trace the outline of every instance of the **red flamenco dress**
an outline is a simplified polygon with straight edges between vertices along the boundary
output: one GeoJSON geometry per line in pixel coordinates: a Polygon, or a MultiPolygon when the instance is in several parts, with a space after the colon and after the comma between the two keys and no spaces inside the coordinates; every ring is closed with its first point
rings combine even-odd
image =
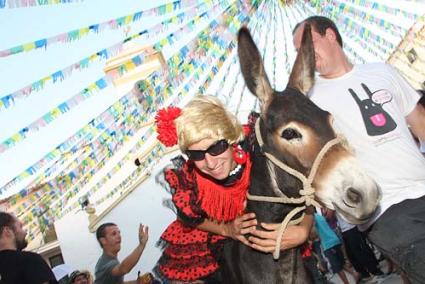
{"type": "Polygon", "coordinates": [[[177,168],[165,170],[165,178],[173,192],[172,200],[177,210],[177,219],[169,225],[160,238],[166,245],[158,264],[157,269],[163,278],[171,281],[192,282],[198,280],[204,280],[208,283],[208,278],[216,275],[219,268],[219,257],[225,238],[220,235],[200,230],[195,228],[206,219],[221,222],[230,222],[243,213],[250,176],[251,162],[249,157],[239,172],[223,181],[212,180],[198,171],[194,165],[180,157],[177,168]]]}

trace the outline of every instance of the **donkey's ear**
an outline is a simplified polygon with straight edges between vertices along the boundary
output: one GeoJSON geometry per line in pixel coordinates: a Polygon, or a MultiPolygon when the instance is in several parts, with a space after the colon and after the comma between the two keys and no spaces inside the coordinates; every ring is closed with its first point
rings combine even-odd
{"type": "Polygon", "coordinates": [[[238,54],[241,70],[248,89],[260,99],[262,113],[267,108],[274,94],[266,74],[261,56],[257,47],[253,40],[249,31],[246,27],[242,27],[239,31],[238,36],[238,54]]]}
{"type": "Polygon", "coordinates": [[[315,61],[315,55],[314,48],[312,40],[311,27],[309,23],[305,23],[302,38],[301,45],[299,50],[291,73],[289,78],[288,87],[294,88],[306,95],[312,87],[314,83],[315,61]]]}

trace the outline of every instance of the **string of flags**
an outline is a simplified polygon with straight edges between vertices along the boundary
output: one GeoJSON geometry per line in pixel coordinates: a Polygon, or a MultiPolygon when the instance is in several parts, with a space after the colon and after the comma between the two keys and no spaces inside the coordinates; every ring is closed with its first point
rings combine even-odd
{"type": "MultiPolygon", "coordinates": [[[[227,78],[220,80],[219,86],[215,90],[215,95],[221,99],[225,106],[228,106],[230,99],[233,95],[237,88],[236,87],[237,83],[241,81],[237,80],[241,73],[239,67],[234,76],[229,76],[235,66],[237,66],[237,53],[235,50],[231,53],[231,57],[227,60],[231,60],[231,64],[228,64],[227,69],[223,72],[222,78],[227,78]],[[229,83],[230,78],[233,78],[233,82],[231,82],[231,86],[226,90],[230,90],[227,94],[222,91],[226,83],[229,83]]],[[[254,12],[254,15],[250,17],[248,24],[254,38],[258,34],[257,27],[259,23],[264,23],[266,19],[265,20],[266,10],[267,6],[264,1],[259,4],[258,8],[254,11],[250,11],[250,15],[254,12]]],[[[254,5],[251,9],[255,9],[254,5]]]]}
{"type": "Polygon", "coordinates": [[[420,11],[417,11],[420,13],[416,13],[412,12],[399,8],[391,7],[381,2],[370,0],[346,0],[349,2],[358,6],[362,6],[367,9],[369,10],[373,10],[387,13],[395,16],[399,16],[401,15],[406,18],[412,20],[417,20],[421,15],[420,11]]]}
{"type": "MultiPolygon", "coordinates": [[[[137,12],[117,18],[108,20],[104,22],[94,24],[50,37],[41,39],[31,42],[22,44],[11,48],[0,51],[0,57],[5,57],[23,52],[28,52],[37,49],[46,48],[53,44],[75,41],[80,39],[92,33],[98,34],[107,29],[116,29],[133,23],[139,21],[142,17],[161,16],[172,13],[179,10],[188,8],[196,4],[205,5],[198,0],[182,0],[168,3],[155,7],[137,12]]],[[[9,8],[33,6],[37,3],[42,5],[77,2],[79,0],[69,0],[63,1],[55,0],[8,0],[9,8]]],[[[6,1],[4,0],[0,0],[0,8],[4,8],[6,1]]]]}
{"type": "Polygon", "coordinates": [[[82,2],[85,0],[0,0],[0,9],[7,8],[15,8],[30,7],[46,5],[69,4],[68,3],[82,2]]]}

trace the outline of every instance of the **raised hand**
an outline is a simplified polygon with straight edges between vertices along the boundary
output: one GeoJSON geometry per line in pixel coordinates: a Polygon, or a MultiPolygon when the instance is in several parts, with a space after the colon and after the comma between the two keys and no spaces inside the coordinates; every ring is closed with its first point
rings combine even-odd
{"type": "Polygon", "coordinates": [[[145,246],[147,242],[149,237],[149,232],[148,234],[149,229],[148,226],[143,226],[145,225],[141,224],[139,226],[139,244],[143,246],[145,246]]]}

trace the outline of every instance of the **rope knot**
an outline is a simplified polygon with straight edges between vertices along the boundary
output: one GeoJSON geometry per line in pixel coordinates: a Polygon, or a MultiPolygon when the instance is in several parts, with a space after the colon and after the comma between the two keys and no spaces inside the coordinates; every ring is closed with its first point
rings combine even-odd
{"type": "Polygon", "coordinates": [[[312,196],[305,196],[305,202],[306,206],[310,206],[314,204],[312,203],[315,203],[314,197],[312,196]]]}
{"type": "Polygon", "coordinates": [[[304,184],[304,188],[303,189],[299,191],[300,195],[304,197],[305,198],[305,202],[306,206],[309,206],[314,204],[315,202],[314,197],[315,189],[310,185],[312,184],[304,184]]]}
{"type": "Polygon", "coordinates": [[[304,188],[299,191],[300,195],[303,196],[307,197],[309,196],[313,196],[315,192],[315,189],[310,185],[312,184],[304,184],[304,188]]]}

